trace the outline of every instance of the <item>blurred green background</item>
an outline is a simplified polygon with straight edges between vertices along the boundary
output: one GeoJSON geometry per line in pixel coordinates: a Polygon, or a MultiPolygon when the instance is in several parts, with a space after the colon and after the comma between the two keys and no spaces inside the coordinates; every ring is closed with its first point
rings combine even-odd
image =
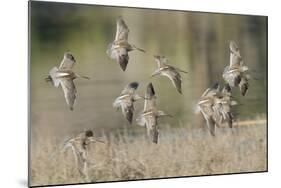
{"type": "MultiPolygon", "coordinates": [[[[200,114],[194,114],[195,105],[205,89],[217,80],[223,85],[222,73],[225,66],[229,64],[229,39],[237,42],[242,56],[246,65],[252,70],[251,75],[250,88],[245,97],[241,97],[237,88],[233,94],[240,105],[234,109],[238,119],[248,119],[266,115],[267,83],[267,18],[259,16],[248,16],[207,13],[127,8],[43,2],[31,2],[30,72],[31,76],[31,124],[32,136],[35,137],[49,131],[66,135],[65,131],[74,132],[89,128],[99,131],[108,129],[112,131],[129,126],[119,110],[119,112],[112,108],[112,103],[127,83],[137,80],[140,84],[138,92],[143,94],[149,81],[153,83],[156,91],[158,108],[176,117],[172,119],[167,118],[160,120],[160,124],[169,124],[175,127],[182,125],[198,128],[204,123],[200,114]],[[78,95],[74,111],[69,111],[61,88],[56,89],[44,80],[51,68],[60,64],[64,53],[67,49],[72,52],[77,62],[73,70],[79,74],[89,76],[91,80],[75,79],[78,95]],[[148,51],[145,54],[137,51],[130,52],[130,58],[126,73],[122,71],[117,62],[110,59],[105,52],[108,44],[114,40],[116,29],[116,18],[121,15],[130,29],[129,42],[148,51]],[[156,69],[153,54],[165,55],[169,60],[169,64],[188,71],[188,74],[182,74],[183,80],[183,93],[181,96],[166,77],[150,78],[151,73],[156,69]]],[[[136,112],[134,118],[143,108],[143,100],[135,104],[136,112]]],[[[134,122],[133,127],[139,127],[134,122]]]]}

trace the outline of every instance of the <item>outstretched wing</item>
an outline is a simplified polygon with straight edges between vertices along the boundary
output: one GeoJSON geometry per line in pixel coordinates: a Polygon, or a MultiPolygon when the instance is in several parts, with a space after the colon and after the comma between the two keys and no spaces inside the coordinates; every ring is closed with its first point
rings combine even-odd
{"type": "Polygon", "coordinates": [[[158,136],[159,132],[157,124],[157,117],[152,115],[140,115],[136,120],[139,125],[142,126],[146,126],[147,132],[148,137],[153,141],[151,142],[157,143],[158,141],[158,136]]]}
{"type": "Polygon", "coordinates": [[[71,111],[72,109],[73,111],[73,106],[76,100],[76,94],[77,92],[74,84],[73,79],[69,78],[62,78],[60,83],[61,83],[62,88],[64,92],[64,97],[65,95],[66,102],[68,105],[71,111]]]}
{"type": "Polygon", "coordinates": [[[116,32],[115,41],[123,40],[127,41],[128,39],[129,30],[124,20],[120,17],[117,20],[117,28],[116,32]]]}
{"type": "Polygon", "coordinates": [[[245,95],[249,87],[248,79],[243,75],[241,78],[241,80],[239,84],[240,91],[242,95],[242,96],[246,96],[245,95]]]}
{"type": "Polygon", "coordinates": [[[202,97],[213,97],[217,95],[218,95],[219,91],[219,86],[220,88],[219,83],[218,84],[217,82],[213,84],[212,87],[208,88],[203,94],[202,97]]]}
{"type": "Polygon", "coordinates": [[[111,50],[110,49],[109,54],[111,58],[116,60],[119,64],[122,70],[125,71],[129,60],[129,56],[127,51],[126,48],[116,48],[111,50]]]}
{"type": "Polygon", "coordinates": [[[60,82],[61,81],[57,78],[56,77],[58,70],[58,68],[57,67],[53,67],[49,72],[49,77],[52,82],[52,84],[56,87],[58,87],[60,82]]]}
{"type": "Polygon", "coordinates": [[[122,103],[121,101],[121,105],[123,116],[130,122],[128,123],[132,124],[134,109],[133,103],[132,102],[124,101],[122,103]]]}
{"type": "Polygon", "coordinates": [[[163,71],[162,70],[162,74],[168,77],[172,82],[174,86],[180,94],[181,92],[182,94],[181,81],[182,83],[181,75],[177,72],[175,68],[171,67],[168,67],[170,68],[163,71]]]}
{"type": "Polygon", "coordinates": [[[239,49],[237,45],[234,41],[231,41],[230,44],[229,49],[230,47],[230,69],[238,68],[239,67],[242,60],[239,49]]]}
{"type": "Polygon", "coordinates": [[[153,143],[157,144],[158,142],[159,128],[158,130],[157,119],[154,117],[155,118],[151,117],[149,118],[147,118],[147,122],[148,120],[147,125],[148,133],[153,143]]]}
{"type": "Polygon", "coordinates": [[[64,55],[64,57],[59,67],[59,70],[71,70],[76,62],[76,61],[72,54],[68,52],[67,51],[64,55]]]}
{"type": "Polygon", "coordinates": [[[146,112],[152,110],[156,108],[156,98],[154,88],[152,84],[153,83],[149,83],[147,87],[147,89],[145,97],[144,111],[146,112]]]}
{"type": "Polygon", "coordinates": [[[158,68],[160,68],[164,66],[164,62],[166,62],[166,58],[163,56],[155,55],[154,58],[158,66],[158,68]]]}
{"type": "Polygon", "coordinates": [[[226,82],[232,87],[234,87],[238,86],[239,82],[240,84],[241,78],[241,73],[237,70],[231,70],[233,71],[229,70],[231,71],[225,72],[223,73],[223,77],[226,82]]]}
{"type": "Polygon", "coordinates": [[[206,120],[207,126],[212,136],[215,136],[215,125],[216,123],[214,119],[213,118],[213,113],[214,113],[212,109],[209,107],[204,107],[200,106],[200,110],[205,120],[206,120]]]}

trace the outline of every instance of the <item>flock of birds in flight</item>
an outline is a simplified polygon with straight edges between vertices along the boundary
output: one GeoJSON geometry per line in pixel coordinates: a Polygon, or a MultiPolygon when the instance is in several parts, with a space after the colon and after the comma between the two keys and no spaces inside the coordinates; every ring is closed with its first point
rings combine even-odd
{"type": "MultiPolygon", "coordinates": [[[[203,116],[211,135],[215,136],[215,129],[223,123],[227,123],[230,128],[232,128],[233,120],[232,106],[238,103],[232,99],[231,90],[236,87],[239,87],[241,94],[245,95],[249,87],[248,81],[250,77],[248,73],[248,67],[244,65],[238,46],[234,41],[230,41],[229,47],[230,51],[230,64],[226,66],[223,72],[223,78],[226,83],[221,90],[218,83],[216,83],[205,91],[197,103],[197,107],[203,116]]],[[[146,127],[148,135],[153,143],[158,143],[159,128],[158,125],[158,118],[162,116],[172,116],[162,111],[157,109],[156,102],[156,94],[152,83],[148,83],[145,96],[142,96],[136,93],[139,83],[137,82],[130,82],[123,90],[113,103],[113,107],[121,110],[124,117],[131,125],[133,121],[134,107],[134,103],[139,100],[144,100],[144,109],[136,119],[137,124],[146,127]]],[[[59,67],[54,67],[50,70],[46,81],[51,83],[56,87],[62,86],[66,102],[70,110],[72,110],[77,96],[77,91],[74,83],[74,79],[79,78],[89,79],[89,77],[79,75],[72,70],[76,62],[75,58],[70,52],[66,52],[59,67]]],[[[123,19],[120,16],[117,20],[117,29],[115,39],[112,43],[110,43],[106,52],[110,58],[118,62],[122,70],[125,71],[129,60],[129,52],[133,50],[144,52],[144,50],[133,45],[128,42],[129,29],[123,19]]],[[[167,59],[163,56],[155,55],[154,58],[157,64],[157,69],[152,73],[152,77],[160,75],[168,77],[178,92],[182,94],[182,78],[180,73],[188,73],[167,63],[167,59]]],[[[67,141],[64,148],[70,147],[77,152],[86,151],[86,146],[92,142],[103,142],[94,139],[92,130],[88,130],[67,141]]],[[[86,157],[78,154],[75,156],[82,160],[86,157]]]]}
{"type": "MultiPolygon", "coordinates": [[[[201,113],[212,136],[215,136],[215,129],[223,123],[227,123],[231,129],[233,125],[233,119],[232,106],[238,104],[233,99],[231,92],[232,88],[239,87],[241,94],[245,95],[249,87],[248,81],[250,77],[248,73],[248,67],[244,65],[238,46],[234,41],[230,41],[229,47],[230,51],[230,65],[226,66],[223,72],[223,78],[226,83],[221,90],[218,83],[216,83],[205,91],[200,98],[197,104],[197,108],[201,113]]],[[[158,125],[158,118],[162,116],[172,116],[162,111],[157,109],[156,102],[156,94],[152,83],[148,83],[145,96],[142,96],[136,93],[139,83],[137,82],[131,82],[122,90],[121,94],[117,97],[113,103],[113,107],[121,110],[124,117],[131,125],[133,121],[134,107],[134,103],[139,100],[144,100],[144,109],[136,119],[137,124],[146,127],[148,135],[153,143],[158,143],[159,128],[158,125]]],[[[56,87],[62,86],[66,102],[70,110],[72,110],[77,96],[77,91],[74,83],[74,79],[79,78],[89,79],[89,77],[79,75],[72,70],[76,62],[75,58],[70,52],[66,52],[59,67],[54,67],[50,70],[46,81],[51,83],[56,87]]],[[[110,43],[106,52],[110,58],[118,62],[122,70],[125,71],[129,60],[129,56],[128,52],[135,50],[145,52],[144,50],[133,45],[128,42],[129,29],[123,19],[120,16],[117,20],[117,29],[115,39],[112,43],[110,43]]],[[[71,147],[78,165],[79,172],[84,175],[87,168],[87,146],[92,142],[104,142],[94,138],[94,134],[91,130],[87,130],[72,138],[66,141],[62,150],[71,147]]],[[[155,55],[154,58],[157,64],[157,69],[152,73],[152,77],[160,75],[168,77],[178,92],[182,94],[182,78],[180,73],[188,73],[167,63],[167,59],[163,56],[155,55]]]]}

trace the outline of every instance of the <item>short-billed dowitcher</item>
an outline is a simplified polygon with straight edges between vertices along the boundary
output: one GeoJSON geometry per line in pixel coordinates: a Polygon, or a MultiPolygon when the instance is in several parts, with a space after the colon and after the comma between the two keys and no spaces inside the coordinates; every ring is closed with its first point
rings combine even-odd
{"type": "Polygon", "coordinates": [[[230,41],[229,47],[230,51],[230,65],[225,67],[223,74],[223,77],[226,82],[232,87],[239,87],[242,95],[245,96],[246,93],[249,87],[249,85],[248,81],[250,77],[248,73],[247,75],[248,68],[249,67],[245,66],[241,56],[240,53],[239,49],[237,45],[234,41],[230,41]]]}
{"type": "Polygon", "coordinates": [[[109,45],[106,52],[109,56],[110,58],[115,60],[119,63],[122,70],[125,71],[129,60],[129,57],[128,52],[129,52],[133,50],[138,50],[144,52],[146,52],[144,50],[139,48],[134,45],[129,44],[128,39],[129,30],[128,27],[122,17],[119,17],[117,20],[117,27],[116,31],[115,40],[111,43],[109,45]]]}
{"type": "Polygon", "coordinates": [[[60,152],[64,152],[68,149],[70,148],[71,149],[75,159],[76,166],[79,172],[84,178],[88,179],[88,170],[90,162],[89,163],[88,153],[90,144],[93,143],[97,142],[102,143],[106,143],[95,138],[92,130],[86,130],[88,131],[84,131],[76,136],[67,140],[64,144],[60,152]]]}
{"type": "Polygon", "coordinates": [[[123,115],[129,122],[131,124],[132,124],[134,109],[134,102],[142,98],[142,97],[135,93],[136,89],[138,88],[139,84],[138,82],[132,82],[125,87],[118,98],[116,98],[112,106],[118,109],[121,108],[123,115]]]}
{"type": "Polygon", "coordinates": [[[60,84],[62,87],[67,105],[69,106],[70,110],[73,110],[73,107],[76,100],[77,92],[75,85],[73,81],[74,79],[78,78],[82,78],[89,79],[89,78],[85,76],[81,76],[73,72],[72,69],[76,61],[72,54],[70,52],[66,52],[60,65],[59,67],[60,68],[54,67],[50,70],[49,75],[45,80],[48,82],[52,82],[52,83],[55,87],[59,87],[60,84]]]}
{"type": "Polygon", "coordinates": [[[143,111],[136,120],[139,125],[142,126],[146,126],[148,136],[152,139],[152,142],[157,144],[158,142],[159,129],[157,119],[161,116],[170,116],[171,118],[171,115],[164,113],[166,112],[161,111],[156,108],[156,98],[154,89],[152,83],[149,83],[147,87],[147,89],[145,97],[144,109],[143,111]]]}
{"type": "Polygon", "coordinates": [[[167,59],[163,56],[155,55],[154,57],[156,62],[158,66],[157,70],[152,74],[152,78],[153,77],[157,75],[162,75],[168,77],[172,82],[174,86],[180,94],[181,92],[182,94],[182,90],[181,83],[182,85],[182,80],[181,76],[179,72],[187,73],[187,72],[180,69],[179,69],[167,64],[167,59]]]}

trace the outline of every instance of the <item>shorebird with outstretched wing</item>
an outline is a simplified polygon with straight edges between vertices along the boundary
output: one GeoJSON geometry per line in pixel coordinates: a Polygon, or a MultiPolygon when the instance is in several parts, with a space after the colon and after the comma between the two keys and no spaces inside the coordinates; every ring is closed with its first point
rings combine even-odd
{"type": "Polygon", "coordinates": [[[152,142],[157,144],[158,142],[159,129],[157,120],[158,120],[159,117],[164,116],[170,116],[171,118],[171,115],[164,113],[166,112],[161,111],[156,108],[156,98],[154,89],[152,83],[149,83],[147,87],[147,89],[145,97],[144,109],[143,111],[136,120],[139,125],[142,126],[146,126],[148,136],[152,139],[152,142]]]}
{"type": "Polygon", "coordinates": [[[132,51],[133,50],[138,50],[144,52],[146,52],[144,50],[139,48],[134,45],[129,44],[128,39],[129,31],[128,27],[122,17],[119,17],[117,20],[117,27],[116,31],[115,40],[111,43],[109,45],[106,52],[109,56],[112,59],[116,60],[119,64],[122,70],[125,71],[129,60],[129,57],[128,52],[132,51]]]}
{"type": "Polygon", "coordinates": [[[249,87],[249,85],[248,81],[250,77],[248,73],[247,75],[247,72],[249,68],[246,66],[245,66],[241,56],[240,53],[239,49],[237,45],[234,41],[230,41],[229,47],[230,51],[230,65],[225,67],[223,74],[223,77],[226,82],[231,86],[229,87],[239,87],[242,95],[245,96],[246,93],[249,87]]]}
{"type": "Polygon", "coordinates": [[[168,77],[172,82],[174,86],[180,94],[181,92],[182,94],[182,86],[181,88],[182,83],[182,79],[180,73],[180,72],[187,73],[187,72],[180,69],[179,69],[167,64],[167,59],[163,56],[155,55],[154,57],[158,67],[157,66],[157,70],[152,74],[152,77],[159,75],[162,75],[168,77]]]}
{"type": "Polygon", "coordinates": [[[233,120],[234,116],[232,112],[232,106],[237,105],[237,102],[233,100],[232,101],[231,87],[229,86],[230,85],[226,83],[217,99],[216,97],[215,103],[213,109],[214,107],[215,114],[215,118],[219,124],[226,122],[231,129],[233,126],[233,120]]]}
{"type": "Polygon", "coordinates": [[[233,100],[232,99],[231,92],[231,88],[227,83],[220,92],[220,88],[218,83],[215,83],[212,87],[207,89],[203,94],[200,99],[197,105],[201,113],[206,121],[206,124],[212,136],[215,136],[216,128],[216,127],[220,127],[222,123],[226,122],[230,128],[232,128],[233,120],[234,117],[232,111],[232,106],[237,104],[237,102],[233,100]]]}
{"type": "Polygon", "coordinates": [[[59,152],[62,153],[66,152],[68,149],[72,149],[71,150],[75,159],[75,163],[78,170],[80,174],[84,177],[88,179],[88,173],[89,163],[90,165],[88,154],[89,148],[91,143],[106,143],[103,141],[99,140],[95,138],[92,130],[86,130],[88,131],[84,131],[76,136],[65,141],[63,145],[63,146],[59,152]]]}
{"type": "Polygon", "coordinates": [[[113,103],[113,107],[118,109],[121,108],[123,116],[128,120],[130,124],[132,124],[134,109],[134,102],[138,100],[144,98],[135,93],[135,92],[139,85],[139,83],[137,82],[133,82],[129,84],[124,88],[119,97],[117,97],[113,103]]]}
{"type": "Polygon", "coordinates": [[[219,84],[217,83],[215,83],[212,87],[207,89],[203,94],[200,99],[197,105],[198,105],[200,111],[206,121],[207,125],[208,128],[212,136],[215,136],[215,133],[217,121],[215,115],[216,115],[213,106],[214,108],[215,101],[219,94],[219,84]]]}
{"type": "Polygon", "coordinates": [[[73,107],[76,100],[77,92],[75,85],[73,81],[74,79],[78,78],[82,78],[89,79],[89,78],[85,76],[81,76],[73,72],[72,69],[76,61],[72,54],[70,52],[66,52],[60,65],[59,67],[60,68],[54,67],[49,71],[49,75],[45,80],[48,82],[52,82],[52,83],[55,87],[59,87],[60,84],[62,87],[67,105],[69,106],[70,110],[73,110],[73,107]]]}

